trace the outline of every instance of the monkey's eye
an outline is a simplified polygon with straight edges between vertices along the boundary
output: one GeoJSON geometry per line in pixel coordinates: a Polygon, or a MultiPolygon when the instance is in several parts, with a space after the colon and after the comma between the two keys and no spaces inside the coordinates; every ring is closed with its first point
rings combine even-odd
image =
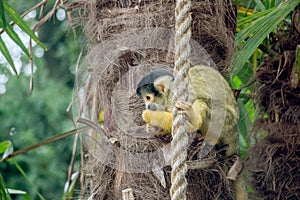
{"type": "Polygon", "coordinates": [[[148,94],[145,96],[146,101],[154,102],[153,101],[154,97],[152,96],[154,95],[148,94]]]}

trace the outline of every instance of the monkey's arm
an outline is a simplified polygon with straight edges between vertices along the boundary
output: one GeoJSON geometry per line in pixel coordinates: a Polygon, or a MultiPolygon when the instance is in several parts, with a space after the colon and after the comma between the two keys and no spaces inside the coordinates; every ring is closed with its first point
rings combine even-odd
{"type": "MultiPolygon", "coordinates": [[[[193,132],[199,130],[201,130],[204,134],[207,130],[202,130],[203,123],[207,121],[206,119],[209,111],[209,108],[205,101],[198,99],[191,105],[184,103],[180,102],[176,104],[176,106],[179,110],[179,112],[183,112],[187,114],[189,118],[190,122],[189,120],[188,132],[193,132]]],[[[170,112],[145,110],[142,116],[145,122],[153,126],[157,126],[161,128],[162,130],[157,134],[160,135],[171,134],[172,124],[172,113],[170,112]]],[[[203,127],[206,128],[206,126],[203,127]]]]}
{"type": "Polygon", "coordinates": [[[172,114],[171,112],[159,111],[144,110],[142,115],[143,119],[146,123],[151,125],[153,126],[157,126],[161,128],[161,131],[157,133],[159,134],[157,135],[164,135],[169,134],[171,133],[172,125],[172,114]]]}

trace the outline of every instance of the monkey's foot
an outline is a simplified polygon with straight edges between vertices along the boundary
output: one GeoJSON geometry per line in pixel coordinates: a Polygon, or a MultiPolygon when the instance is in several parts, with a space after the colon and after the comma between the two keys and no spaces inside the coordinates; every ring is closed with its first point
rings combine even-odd
{"type": "Polygon", "coordinates": [[[142,114],[143,121],[144,120],[146,123],[150,123],[151,121],[151,117],[150,112],[152,111],[148,110],[144,110],[142,114]]]}
{"type": "Polygon", "coordinates": [[[178,101],[175,105],[176,108],[180,110],[177,112],[182,113],[186,113],[190,108],[191,110],[192,105],[189,103],[181,101],[178,101]]]}
{"type": "Polygon", "coordinates": [[[146,124],[146,132],[152,135],[159,135],[160,131],[161,133],[162,128],[157,126],[154,126],[150,124],[146,124]]]}
{"type": "Polygon", "coordinates": [[[206,157],[213,151],[214,147],[206,142],[204,141],[202,144],[200,151],[198,154],[198,159],[200,159],[200,160],[206,157]]]}

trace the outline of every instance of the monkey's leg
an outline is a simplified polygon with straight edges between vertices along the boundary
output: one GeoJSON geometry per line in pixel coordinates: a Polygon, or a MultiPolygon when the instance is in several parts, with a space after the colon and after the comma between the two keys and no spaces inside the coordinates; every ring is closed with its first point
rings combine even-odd
{"type": "Polygon", "coordinates": [[[164,135],[169,134],[171,133],[172,125],[172,113],[163,111],[158,111],[144,110],[142,116],[144,121],[149,124],[153,126],[157,126],[162,128],[162,130],[157,134],[160,135],[164,135]]]}
{"type": "Polygon", "coordinates": [[[209,119],[207,119],[209,116],[208,112],[209,114],[210,109],[205,101],[201,99],[198,99],[191,105],[187,103],[183,102],[178,102],[175,106],[183,111],[179,111],[187,114],[189,118],[190,124],[187,132],[191,132],[195,131],[200,130],[204,137],[205,133],[210,135],[206,135],[205,140],[202,145],[201,149],[198,155],[198,158],[201,159],[207,156],[213,149],[214,144],[215,144],[218,139],[217,136],[216,136],[211,133],[207,133],[207,128],[208,130],[207,124],[209,119]]]}
{"type": "Polygon", "coordinates": [[[242,175],[240,175],[237,180],[233,182],[233,186],[235,191],[236,199],[239,200],[247,200],[248,198],[248,196],[245,185],[242,175]]]}

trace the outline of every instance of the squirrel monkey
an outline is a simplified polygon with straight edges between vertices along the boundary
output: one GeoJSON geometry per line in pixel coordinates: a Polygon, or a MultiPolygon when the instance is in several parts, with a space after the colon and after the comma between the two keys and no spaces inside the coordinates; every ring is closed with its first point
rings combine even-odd
{"type": "MultiPolygon", "coordinates": [[[[136,91],[139,96],[144,99],[146,107],[142,114],[143,120],[147,123],[146,130],[149,133],[160,135],[170,134],[172,127],[172,112],[173,106],[177,107],[180,112],[185,112],[188,116],[190,120],[188,128],[189,133],[197,131],[203,135],[207,135],[205,142],[207,146],[212,146],[217,142],[219,144],[226,145],[226,155],[228,156],[239,153],[238,144],[238,138],[237,125],[239,114],[236,101],[229,85],[219,72],[211,67],[200,65],[191,67],[188,72],[189,84],[187,89],[189,94],[187,102],[175,102],[174,106],[172,104],[173,93],[172,95],[174,76],[169,72],[163,69],[152,71],[144,76],[138,83],[136,91]],[[224,121],[223,127],[215,127],[221,131],[221,135],[215,135],[207,132],[212,115],[211,116],[212,104],[212,97],[214,98],[214,102],[221,102],[218,108],[223,110],[225,112],[222,119],[215,119],[215,121],[224,121]],[[212,95],[209,87],[219,92],[214,84],[218,82],[221,83],[223,88],[221,88],[224,95],[212,95]],[[208,88],[206,84],[211,84],[208,88]]],[[[213,127],[214,122],[212,122],[213,127]]]]}
{"type": "MultiPolygon", "coordinates": [[[[142,118],[147,123],[146,132],[161,135],[170,134],[172,127],[172,111],[174,106],[177,107],[178,111],[186,113],[189,119],[188,133],[197,131],[205,136],[205,144],[202,150],[207,146],[212,147],[215,143],[226,146],[225,147],[227,157],[235,154],[239,154],[238,137],[237,125],[239,116],[239,112],[236,100],[229,85],[220,73],[211,67],[199,65],[190,68],[188,72],[189,84],[187,88],[188,92],[188,98],[187,102],[176,102],[172,105],[173,92],[172,94],[174,78],[172,74],[166,70],[158,70],[152,71],[144,76],[138,83],[136,91],[139,97],[143,98],[147,109],[143,111],[142,118]],[[208,126],[216,126],[211,130],[208,126]],[[214,132],[222,133],[216,135],[214,132]],[[225,123],[220,125],[220,121],[225,123]]],[[[232,178],[230,175],[231,173],[229,169],[228,178],[236,181],[234,183],[236,199],[241,200],[247,199],[247,194],[241,177],[237,177],[241,170],[239,169],[232,178]]],[[[239,165],[242,168],[242,164],[239,165]]]]}

